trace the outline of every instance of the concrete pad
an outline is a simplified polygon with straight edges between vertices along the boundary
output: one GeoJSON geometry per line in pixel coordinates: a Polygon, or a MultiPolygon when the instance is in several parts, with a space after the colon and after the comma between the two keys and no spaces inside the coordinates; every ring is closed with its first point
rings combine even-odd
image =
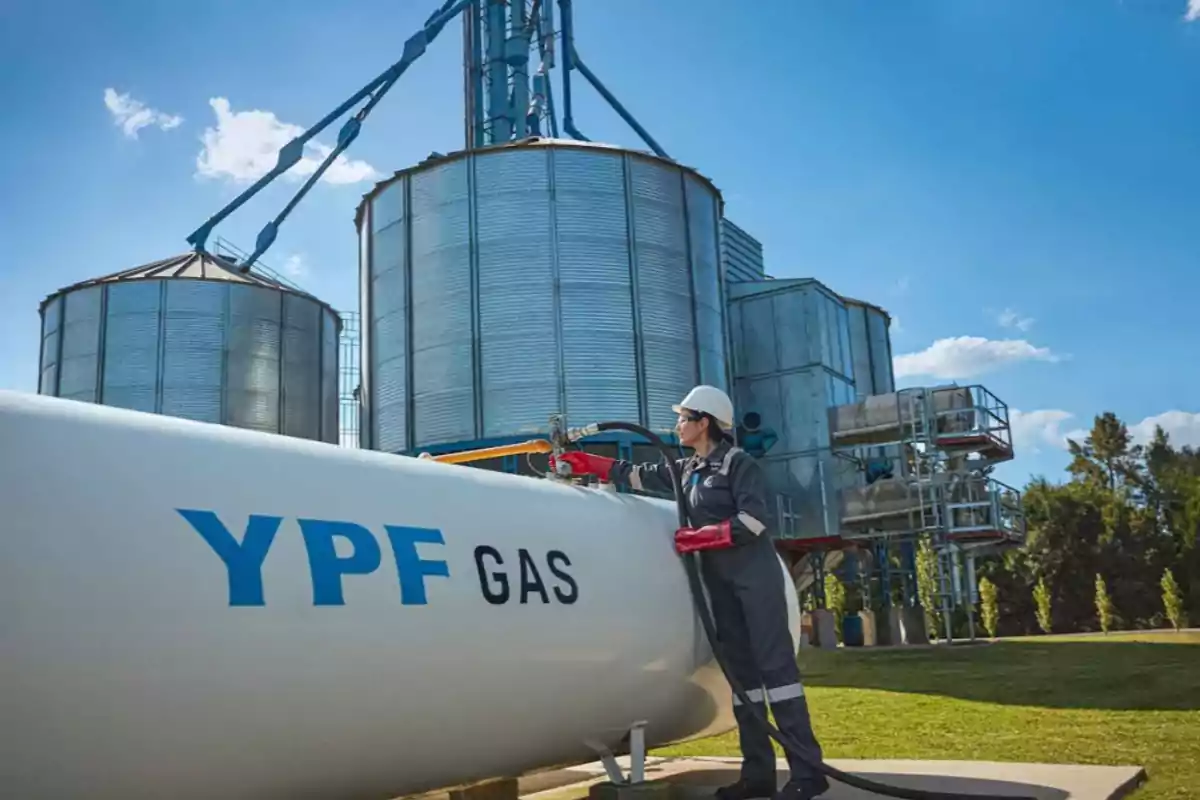
{"type": "Polygon", "coordinates": [[[858,616],[862,620],[863,634],[863,647],[873,647],[878,644],[877,625],[876,615],[873,611],[865,609],[858,612],[858,616]]]}
{"type": "Polygon", "coordinates": [[[817,609],[812,612],[813,626],[815,634],[815,644],[822,649],[837,649],[838,643],[835,621],[832,613],[824,609],[817,609]]]}
{"type": "MultiPolygon", "coordinates": [[[[830,766],[862,778],[899,787],[960,794],[966,800],[972,795],[1025,797],[1040,800],[1116,800],[1128,794],[1145,780],[1144,769],[1134,766],[1097,766],[1007,763],[996,762],[845,760],[829,761],[830,766]]],[[[707,800],[715,788],[735,780],[740,762],[738,758],[699,757],[671,759],[647,759],[646,780],[673,784],[678,800],[707,800]]],[[[608,781],[602,765],[597,762],[570,768],[572,774],[591,773],[593,777],[587,781],[523,795],[523,800],[577,800],[588,797],[591,786],[608,781]]],[[[869,800],[887,796],[868,792],[831,780],[831,787],[821,800],[869,800]]],[[[787,780],[787,764],[782,759],[779,763],[779,784],[787,780]]],[[[629,760],[625,758],[619,760],[627,774],[629,760]]]]}

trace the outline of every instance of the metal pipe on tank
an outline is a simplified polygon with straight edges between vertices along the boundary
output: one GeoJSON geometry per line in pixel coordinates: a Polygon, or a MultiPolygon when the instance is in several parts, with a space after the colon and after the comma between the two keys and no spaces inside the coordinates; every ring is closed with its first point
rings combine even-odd
{"type": "Polygon", "coordinates": [[[507,35],[507,27],[506,0],[488,0],[485,22],[488,56],[488,70],[487,81],[488,99],[487,118],[489,129],[488,143],[508,142],[511,138],[512,129],[508,106],[508,69],[505,54],[507,35]]]}
{"type": "Polygon", "coordinates": [[[512,87],[509,108],[509,119],[513,127],[514,138],[525,138],[527,134],[527,114],[529,107],[530,92],[529,77],[529,58],[530,42],[532,31],[528,29],[524,0],[511,4],[510,27],[512,34],[507,43],[508,51],[508,66],[511,72],[512,87]]]}
{"type": "Polygon", "coordinates": [[[486,144],[483,65],[483,12],[481,0],[473,0],[469,9],[471,30],[473,69],[471,78],[474,101],[472,109],[473,119],[473,139],[475,147],[482,147],[486,144]]]}
{"type": "Polygon", "coordinates": [[[553,138],[558,138],[558,127],[553,97],[552,84],[549,78],[549,72],[555,65],[553,1],[547,0],[542,3],[538,32],[539,40],[539,51],[542,66],[539,70],[542,81],[542,91],[549,135],[553,138]]]}

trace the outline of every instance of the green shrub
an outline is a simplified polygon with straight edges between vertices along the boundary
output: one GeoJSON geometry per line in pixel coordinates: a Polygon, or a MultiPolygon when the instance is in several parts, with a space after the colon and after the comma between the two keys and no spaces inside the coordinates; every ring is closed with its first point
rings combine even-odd
{"type": "Polygon", "coordinates": [[[1036,616],[1038,624],[1042,631],[1048,634],[1052,632],[1051,599],[1050,591],[1043,576],[1038,582],[1033,592],[1034,601],[1036,606],[1036,616]]]}
{"type": "Polygon", "coordinates": [[[1164,572],[1161,582],[1163,603],[1166,616],[1176,631],[1187,626],[1188,621],[1181,590],[1172,572],[1168,567],[1164,572]]]}
{"type": "Polygon", "coordinates": [[[1113,604],[1102,576],[1098,572],[1095,577],[1095,602],[1097,615],[1102,631],[1106,634],[1111,630],[1113,618],[1113,604]]]}
{"type": "Polygon", "coordinates": [[[999,616],[997,587],[986,577],[979,582],[979,591],[981,606],[981,615],[983,627],[990,638],[995,638],[997,633],[999,616]]]}

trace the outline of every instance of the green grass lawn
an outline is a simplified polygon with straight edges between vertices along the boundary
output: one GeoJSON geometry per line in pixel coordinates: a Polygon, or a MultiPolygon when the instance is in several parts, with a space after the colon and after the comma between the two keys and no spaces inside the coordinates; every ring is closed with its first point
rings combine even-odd
{"type": "MultiPolygon", "coordinates": [[[[829,758],[954,759],[1145,766],[1150,781],[1132,797],[1136,799],[1200,798],[1200,633],[1157,632],[1103,636],[1045,637],[1006,640],[989,645],[881,650],[802,651],[801,661],[816,731],[829,758]]],[[[655,755],[738,755],[736,733],[656,751],[655,755]]]]}

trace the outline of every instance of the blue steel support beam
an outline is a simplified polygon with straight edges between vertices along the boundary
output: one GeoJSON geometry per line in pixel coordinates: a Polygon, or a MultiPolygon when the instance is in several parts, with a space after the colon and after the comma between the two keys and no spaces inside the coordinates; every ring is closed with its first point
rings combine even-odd
{"type": "Polygon", "coordinates": [[[575,67],[633,130],[637,133],[656,155],[665,159],[670,159],[669,155],[621,104],[617,99],[599,80],[579,58],[577,53],[572,53],[572,60],[575,67]]]}
{"type": "Polygon", "coordinates": [[[464,9],[472,0],[447,0],[440,9],[428,18],[423,28],[406,41],[401,58],[316,124],[281,148],[274,168],[259,179],[219,212],[188,236],[187,241],[197,250],[203,250],[212,229],[268,184],[297,164],[301,159],[305,145],[332,122],[369,95],[371,100],[353,117],[345,123],[339,132],[336,146],[279,216],[259,233],[255,251],[241,267],[245,271],[261,256],[274,240],[280,223],[335,160],[356,138],[367,115],[412,63],[420,57],[446,24],[464,9]]]}
{"type": "Polygon", "coordinates": [[[563,107],[563,129],[569,136],[582,141],[590,141],[574,124],[572,107],[571,74],[574,64],[573,29],[573,20],[572,9],[570,0],[559,0],[560,14],[562,23],[563,107]]]}
{"type": "Polygon", "coordinates": [[[574,45],[571,0],[559,0],[563,29],[564,128],[570,136],[584,141],[588,141],[575,127],[571,118],[570,97],[570,72],[576,68],[592,86],[609,104],[613,109],[642,139],[657,156],[669,159],[669,155],[623,106],[619,101],[602,83],[598,78],[581,60],[574,45]]]}

